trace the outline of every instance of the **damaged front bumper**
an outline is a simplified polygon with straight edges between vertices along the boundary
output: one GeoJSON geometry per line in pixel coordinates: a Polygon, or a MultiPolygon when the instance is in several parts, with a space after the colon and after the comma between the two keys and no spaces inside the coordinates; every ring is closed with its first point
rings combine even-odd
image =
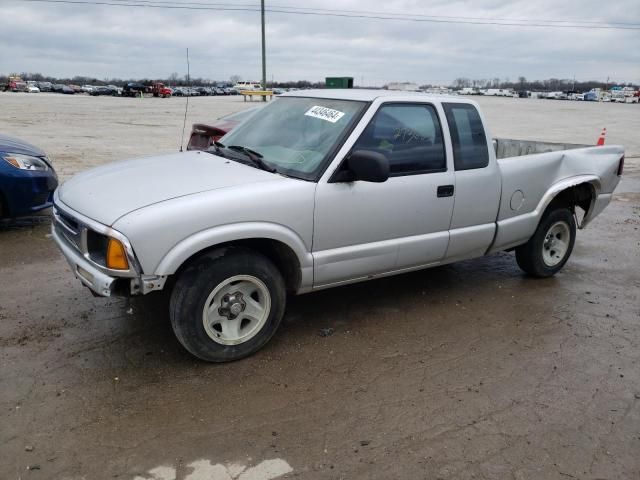
{"type": "Polygon", "coordinates": [[[129,242],[121,233],[87,218],[56,201],[53,210],[52,235],[54,240],[68,262],[75,276],[96,295],[105,297],[114,296],[129,296],[144,295],[156,290],[163,290],[167,276],[144,275],[141,269],[129,242]],[[94,259],[89,251],[87,238],[90,231],[116,238],[124,244],[129,265],[129,270],[114,270],[101,265],[94,259]]]}

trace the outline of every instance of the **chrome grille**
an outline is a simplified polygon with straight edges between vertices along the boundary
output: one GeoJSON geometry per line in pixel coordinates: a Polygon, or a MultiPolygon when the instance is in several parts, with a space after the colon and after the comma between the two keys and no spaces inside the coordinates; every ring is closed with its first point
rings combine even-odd
{"type": "Polygon", "coordinates": [[[80,253],[80,255],[105,274],[120,277],[137,277],[141,269],[129,242],[121,233],[81,215],[76,216],[59,207],[54,202],[53,211],[53,230],[60,240],[80,253]],[[89,237],[94,234],[100,236],[117,238],[125,247],[129,268],[125,270],[112,270],[106,267],[102,251],[89,251],[90,244],[95,247],[95,237],[91,243],[89,237]]]}
{"type": "Polygon", "coordinates": [[[83,253],[83,236],[86,229],[77,221],[71,217],[63,213],[58,209],[54,207],[53,214],[54,212],[55,230],[61,235],[75,248],[79,251],[83,253]]]}
{"type": "Polygon", "coordinates": [[[74,231],[78,232],[80,228],[79,224],[76,220],[69,216],[57,210],[57,212],[60,218],[61,222],[63,222],[65,226],[74,231]]]}

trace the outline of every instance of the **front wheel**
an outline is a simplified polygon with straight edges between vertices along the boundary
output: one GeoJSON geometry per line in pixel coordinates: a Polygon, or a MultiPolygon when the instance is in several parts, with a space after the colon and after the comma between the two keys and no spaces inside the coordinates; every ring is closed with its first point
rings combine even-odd
{"type": "Polygon", "coordinates": [[[576,225],[574,216],[568,208],[559,208],[544,215],[534,234],[527,243],[516,248],[516,259],[520,268],[531,276],[542,278],[553,276],[564,266],[570,256],[574,246],[576,233],[576,225]]]}
{"type": "Polygon", "coordinates": [[[173,329],[179,341],[190,353],[203,360],[213,362],[223,362],[241,359],[255,352],[264,346],[275,333],[283,317],[286,300],[285,283],[279,271],[268,258],[252,250],[231,247],[207,253],[193,260],[179,276],[172,292],[170,304],[170,316],[173,329]]]}

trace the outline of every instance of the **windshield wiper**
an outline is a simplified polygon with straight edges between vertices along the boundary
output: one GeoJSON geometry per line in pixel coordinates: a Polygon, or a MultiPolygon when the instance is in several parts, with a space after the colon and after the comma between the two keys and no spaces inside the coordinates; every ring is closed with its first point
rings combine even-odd
{"type": "Polygon", "coordinates": [[[242,146],[238,145],[232,145],[225,148],[227,148],[234,151],[243,153],[251,160],[254,165],[263,170],[273,173],[277,172],[277,169],[263,160],[263,155],[258,152],[247,147],[242,146]]]}
{"type": "Polygon", "coordinates": [[[225,154],[225,152],[221,149],[226,148],[226,147],[218,141],[214,141],[213,145],[212,145],[204,151],[208,152],[206,153],[213,153],[227,159],[234,159],[225,154]]]}
{"type": "Polygon", "coordinates": [[[277,169],[262,159],[263,155],[249,148],[237,145],[227,146],[216,140],[211,147],[207,151],[228,159],[236,161],[273,173],[277,173],[277,169]],[[236,157],[236,154],[242,154],[242,158],[236,157]],[[250,162],[249,164],[246,160],[250,162]]]}

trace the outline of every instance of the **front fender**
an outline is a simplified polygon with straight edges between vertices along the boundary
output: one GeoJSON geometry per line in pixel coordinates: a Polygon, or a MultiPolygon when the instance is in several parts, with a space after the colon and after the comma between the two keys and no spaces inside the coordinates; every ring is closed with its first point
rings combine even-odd
{"type": "Polygon", "coordinates": [[[184,262],[195,254],[206,249],[225,243],[234,241],[263,238],[278,241],[288,246],[295,254],[299,261],[301,269],[301,291],[311,287],[313,280],[313,260],[302,239],[299,235],[290,229],[279,224],[264,222],[244,222],[214,227],[198,232],[182,240],[170,249],[155,269],[154,274],[159,275],[173,275],[184,262]]]}

